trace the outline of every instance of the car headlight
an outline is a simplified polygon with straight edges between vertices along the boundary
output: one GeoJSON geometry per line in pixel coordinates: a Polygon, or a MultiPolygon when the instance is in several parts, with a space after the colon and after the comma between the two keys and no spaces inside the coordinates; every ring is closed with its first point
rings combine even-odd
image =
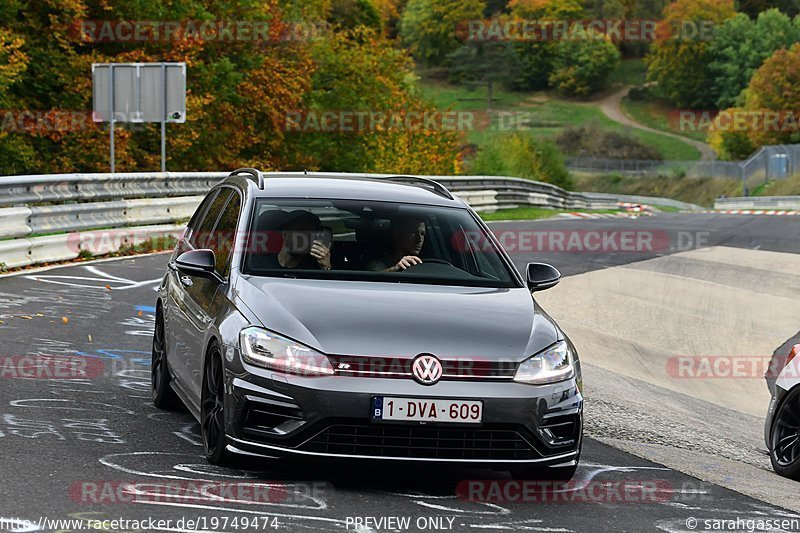
{"type": "Polygon", "coordinates": [[[248,327],[240,332],[240,346],[242,356],[245,362],[257,366],[288,373],[310,376],[333,375],[334,371],[327,357],[323,354],[296,342],[261,328],[255,327],[248,327]]]}
{"type": "Polygon", "coordinates": [[[529,384],[548,384],[563,381],[571,378],[575,375],[573,363],[573,355],[565,340],[559,342],[522,362],[515,373],[514,381],[529,384]]]}

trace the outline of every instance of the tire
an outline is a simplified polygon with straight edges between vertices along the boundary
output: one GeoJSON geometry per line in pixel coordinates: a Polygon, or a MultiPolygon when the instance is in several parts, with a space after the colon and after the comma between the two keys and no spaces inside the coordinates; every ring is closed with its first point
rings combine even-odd
{"type": "Polygon", "coordinates": [[[167,356],[164,321],[162,307],[159,305],[156,312],[156,321],[153,339],[151,363],[151,390],[153,402],[157,408],[165,410],[171,410],[176,408],[180,405],[180,401],[174,391],[170,386],[171,380],[167,356]]]}
{"type": "Polygon", "coordinates": [[[203,380],[201,402],[201,434],[206,458],[211,464],[218,465],[230,464],[231,456],[226,450],[224,400],[224,371],[221,352],[216,344],[212,345],[206,358],[203,380]]]}
{"type": "Polygon", "coordinates": [[[781,402],[775,412],[770,435],[770,457],[773,468],[777,474],[800,482],[800,386],[790,390],[781,402]]]}

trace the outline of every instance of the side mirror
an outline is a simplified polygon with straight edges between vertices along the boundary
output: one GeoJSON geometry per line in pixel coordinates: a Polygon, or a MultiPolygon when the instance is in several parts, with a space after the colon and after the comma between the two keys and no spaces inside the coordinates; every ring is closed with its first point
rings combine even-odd
{"type": "Polygon", "coordinates": [[[208,249],[198,249],[185,252],[178,257],[175,262],[177,268],[181,273],[192,276],[196,276],[221,281],[215,270],[215,255],[213,251],[208,249]]]}
{"type": "Polygon", "coordinates": [[[527,283],[528,287],[532,292],[545,290],[553,287],[558,284],[561,278],[561,274],[558,269],[548,264],[542,263],[529,263],[527,266],[527,283]]]}

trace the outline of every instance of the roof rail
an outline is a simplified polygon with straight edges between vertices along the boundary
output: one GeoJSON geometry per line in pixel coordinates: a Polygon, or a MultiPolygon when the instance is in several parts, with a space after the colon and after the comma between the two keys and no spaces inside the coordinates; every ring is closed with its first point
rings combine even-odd
{"type": "Polygon", "coordinates": [[[433,188],[433,191],[437,194],[451,200],[455,200],[453,196],[447,188],[440,183],[432,179],[415,176],[403,176],[400,175],[396,176],[368,176],[372,179],[383,179],[388,181],[407,182],[427,185],[433,188]]]}
{"type": "Polygon", "coordinates": [[[264,190],[264,177],[263,173],[259,170],[252,168],[242,168],[235,170],[229,174],[229,177],[235,176],[243,174],[247,174],[249,178],[253,180],[257,185],[260,190],[264,190]]]}

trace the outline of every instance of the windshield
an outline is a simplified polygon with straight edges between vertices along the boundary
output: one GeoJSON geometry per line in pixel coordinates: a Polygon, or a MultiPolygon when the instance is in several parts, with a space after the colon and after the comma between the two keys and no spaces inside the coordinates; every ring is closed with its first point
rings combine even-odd
{"type": "Polygon", "coordinates": [[[520,286],[495,244],[469,212],[465,209],[382,202],[346,200],[281,200],[263,199],[256,202],[247,237],[243,263],[243,273],[259,276],[294,277],[389,282],[399,282],[506,288],[520,286]]]}

